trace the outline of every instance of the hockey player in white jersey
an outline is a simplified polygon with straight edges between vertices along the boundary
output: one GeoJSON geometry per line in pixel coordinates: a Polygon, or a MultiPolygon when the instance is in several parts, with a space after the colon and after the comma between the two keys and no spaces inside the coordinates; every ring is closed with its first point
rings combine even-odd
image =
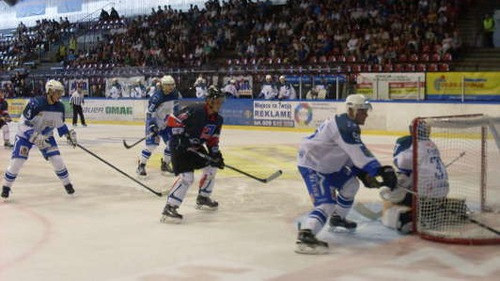
{"type": "Polygon", "coordinates": [[[164,172],[172,172],[170,165],[171,154],[168,143],[170,137],[166,129],[165,121],[168,115],[176,113],[178,106],[178,99],[182,97],[176,88],[175,80],[172,76],[167,75],[160,78],[161,87],[153,95],[149,100],[146,115],[146,133],[145,146],[140,155],[138,166],[136,171],[139,176],[143,177],[147,176],[146,169],[146,165],[149,159],[160,143],[160,138],[163,140],[166,146],[163,153],[163,157],[161,160],[161,170],[164,172]]]}
{"type": "MultiPolygon", "coordinates": [[[[397,139],[394,149],[393,156],[394,163],[397,168],[397,175],[398,181],[397,188],[392,191],[384,188],[380,192],[381,197],[385,200],[381,221],[386,226],[398,230],[401,234],[406,234],[412,232],[412,217],[411,212],[412,198],[412,194],[406,191],[412,189],[413,155],[413,137],[410,135],[397,139]]],[[[436,145],[430,138],[431,129],[425,121],[416,118],[410,125],[410,133],[415,125],[417,130],[416,137],[418,142],[419,186],[419,196],[437,199],[446,197],[449,190],[448,175],[446,167],[441,158],[440,153],[436,145]]]]}
{"type": "Polygon", "coordinates": [[[69,178],[69,174],[61,156],[59,149],[53,134],[54,129],[57,129],[58,135],[62,137],[66,137],[69,144],[73,146],[77,145],[76,132],[73,130],[69,130],[67,126],[64,122],[65,118],[65,111],[64,106],[59,100],[64,93],[64,86],[58,81],[54,80],[50,80],[45,84],[46,94],[47,95],[30,99],[23,112],[19,121],[17,134],[9,166],[5,171],[1,196],[6,199],[10,194],[11,188],[19,173],[23,165],[29,157],[29,153],[34,144],[39,149],[45,159],[51,163],[57,176],[63,184],[65,189],[68,194],[73,194],[75,191],[69,178]]]}
{"type": "Polygon", "coordinates": [[[266,75],[264,83],[262,85],[261,91],[259,95],[258,96],[259,99],[263,99],[270,100],[277,98],[278,94],[278,90],[275,84],[273,83],[271,75],[266,75]]]}
{"type": "MultiPolygon", "coordinates": [[[[355,94],[347,97],[346,102],[347,113],[337,115],[324,121],[313,134],[305,138],[301,143],[298,154],[298,168],[303,178],[313,202],[314,208],[309,214],[299,231],[295,252],[303,254],[318,254],[325,253],[328,248],[328,243],[317,239],[316,235],[324,226],[330,216],[329,224],[333,227],[344,227],[348,229],[356,229],[356,223],[345,219],[350,210],[359,187],[358,177],[371,177],[380,176],[383,180],[382,184],[394,189],[396,183],[396,176],[392,166],[382,166],[361,141],[359,125],[363,125],[368,115],[368,111],[372,109],[372,105],[363,95],[355,94]]],[[[370,187],[381,187],[379,186],[366,186],[370,187]]]]}

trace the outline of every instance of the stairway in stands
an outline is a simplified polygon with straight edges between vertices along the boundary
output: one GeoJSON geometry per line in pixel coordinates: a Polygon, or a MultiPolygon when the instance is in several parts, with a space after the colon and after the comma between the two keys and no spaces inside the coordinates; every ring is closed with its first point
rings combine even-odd
{"type": "Polygon", "coordinates": [[[483,16],[487,13],[493,14],[495,10],[500,10],[500,2],[496,0],[480,0],[476,1],[471,1],[466,13],[459,19],[458,27],[463,39],[463,50],[453,64],[453,71],[500,71],[500,48],[483,48],[482,23],[483,16]]]}

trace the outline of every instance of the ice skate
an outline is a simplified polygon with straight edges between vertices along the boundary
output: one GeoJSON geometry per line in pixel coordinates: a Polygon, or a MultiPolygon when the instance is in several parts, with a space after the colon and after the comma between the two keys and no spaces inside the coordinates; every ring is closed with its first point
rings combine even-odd
{"type": "Polygon", "coordinates": [[[10,187],[4,186],[3,185],[1,196],[4,200],[8,199],[9,195],[10,195],[10,191],[11,191],[10,187]]]}
{"type": "Polygon", "coordinates": [[[147,175],[145,167],[147,165],[139,162],[136,172],[138,176],[142,177],[146,177],[147,175]]]}
{"type": "Polygon", "coordinates": [[[9,140],[6,140],[4,143],[4,147],[7,148],[12,148],[13,146],[12,142],[11,144],[9,140]]]}
{"type": "Polygon", "coordinates": [[[183,216],[177,212],[178,206],[174,206],[167,204],[164,208],[160,222],[165,223],[181,223],[183,218],[183,216]]]}
{"type": "Polygon", "coordinates": [[[164,172],[173,173],[173,169],[171,163],[172,162],[168,162],[168,163],[163,160],[163,158],[161,158],[161,171],[164,172]]]}
{"type": "Polygon", "coordinates": [[[196,209],[205,210],[209,210],[213,211],[218,209],[218,205],[219,205],[217,201],[211,199],[211,198],[200,195],[199,194],[196,200],[196,209]]]}
{"type": "Polygon", "coordinates": [[[308,229],[304,229],[299,231],[298,236],[296,243],[296,247],[295,252],[302,254],[308,254],[315,255],[324,254],[328,252],[328,243],[318,240],[312,232],[308,229]]]}
{"type": "Polygon", "coordinates": [[[350,231],[355,231],[356,227],[357,227],[357,223],[346,219],[341,217],[338,215],[332,215],[329,221],[329,223],[330,227],[334,228],[338,227],[342,227],[350,231]]]}
{"type": "Polygon", "coordinates": [[[71,183],[68,184],[64,186],[64,187],[67,193],[67,194],[72,195],[76,192],[75,191],[71,183]]]}

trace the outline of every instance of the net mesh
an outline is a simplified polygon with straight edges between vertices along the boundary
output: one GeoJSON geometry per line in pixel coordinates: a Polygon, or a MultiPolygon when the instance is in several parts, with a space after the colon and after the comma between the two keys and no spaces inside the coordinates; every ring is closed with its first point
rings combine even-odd
{"type": "Polygon", "coordinates": [[[414,119],[412,129],[413,143],[418,140],[414,148],[414,190],[416,194],[414,204],[415,226],[417,231],[422,237],[445,242],[474,244],[493,243],[500,243],[500,182],[496,175],[500,170],[500,154],[498,137],[497,133],[500,129],[500,119],[487,117],[482,115],[470,115],[468,116],[450,116],[414,119]]]}

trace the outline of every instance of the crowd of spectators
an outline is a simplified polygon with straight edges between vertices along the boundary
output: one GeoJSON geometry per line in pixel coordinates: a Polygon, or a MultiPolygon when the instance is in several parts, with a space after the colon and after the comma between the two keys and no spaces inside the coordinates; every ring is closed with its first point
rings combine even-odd
{"type": "MultiPolygon", "coordinates": [[[[289,0],[283,5],[274,5],[269,1],[230,0],[222,3],[216,0],[209,0],[202,9],[192,5],[188,11],[182,12],[167,5],[153,8],[150,14],[122,20],[114,8],[110,12],[101,11],[99,23],[119,23],[106,32],[102,32],[97,43],[85,50],[78,48],[75,37],[66,45],[61,45],[57,58],[70,67],[85,65],[111,65],[116,66],[167,67],[216,66],[222,62],[242,62],[255,64],[261,62],[299,65],[325,63],[361,63],[377,65],[408,62],[451,60],[462,43],[456,24],[458,15],[467,1],[447,0],[289,0]]],[[[35,46],[57,41],[60,35],[59,31],[69,27],[69,21],[43,20],[30,30],[21,24],[16,33],[15,44],[8,44],[9,55],[28,56],[35,46]]]]}
{"type": "Polygon", "coordinates": [[[31,27],[27,27],[21,21],[13,33],[8,36],[0,36],[0,70],[9,70],[18,67],[22,67],[23,63],[30,62],[39,59],[40,53],[49,50],[49,45],[60,41],[62,37],[74,32],[70,27],[69,19],[60,17],[58,21],[54,19],[49,19],[37,20],[35,26],[31,27]]]}

